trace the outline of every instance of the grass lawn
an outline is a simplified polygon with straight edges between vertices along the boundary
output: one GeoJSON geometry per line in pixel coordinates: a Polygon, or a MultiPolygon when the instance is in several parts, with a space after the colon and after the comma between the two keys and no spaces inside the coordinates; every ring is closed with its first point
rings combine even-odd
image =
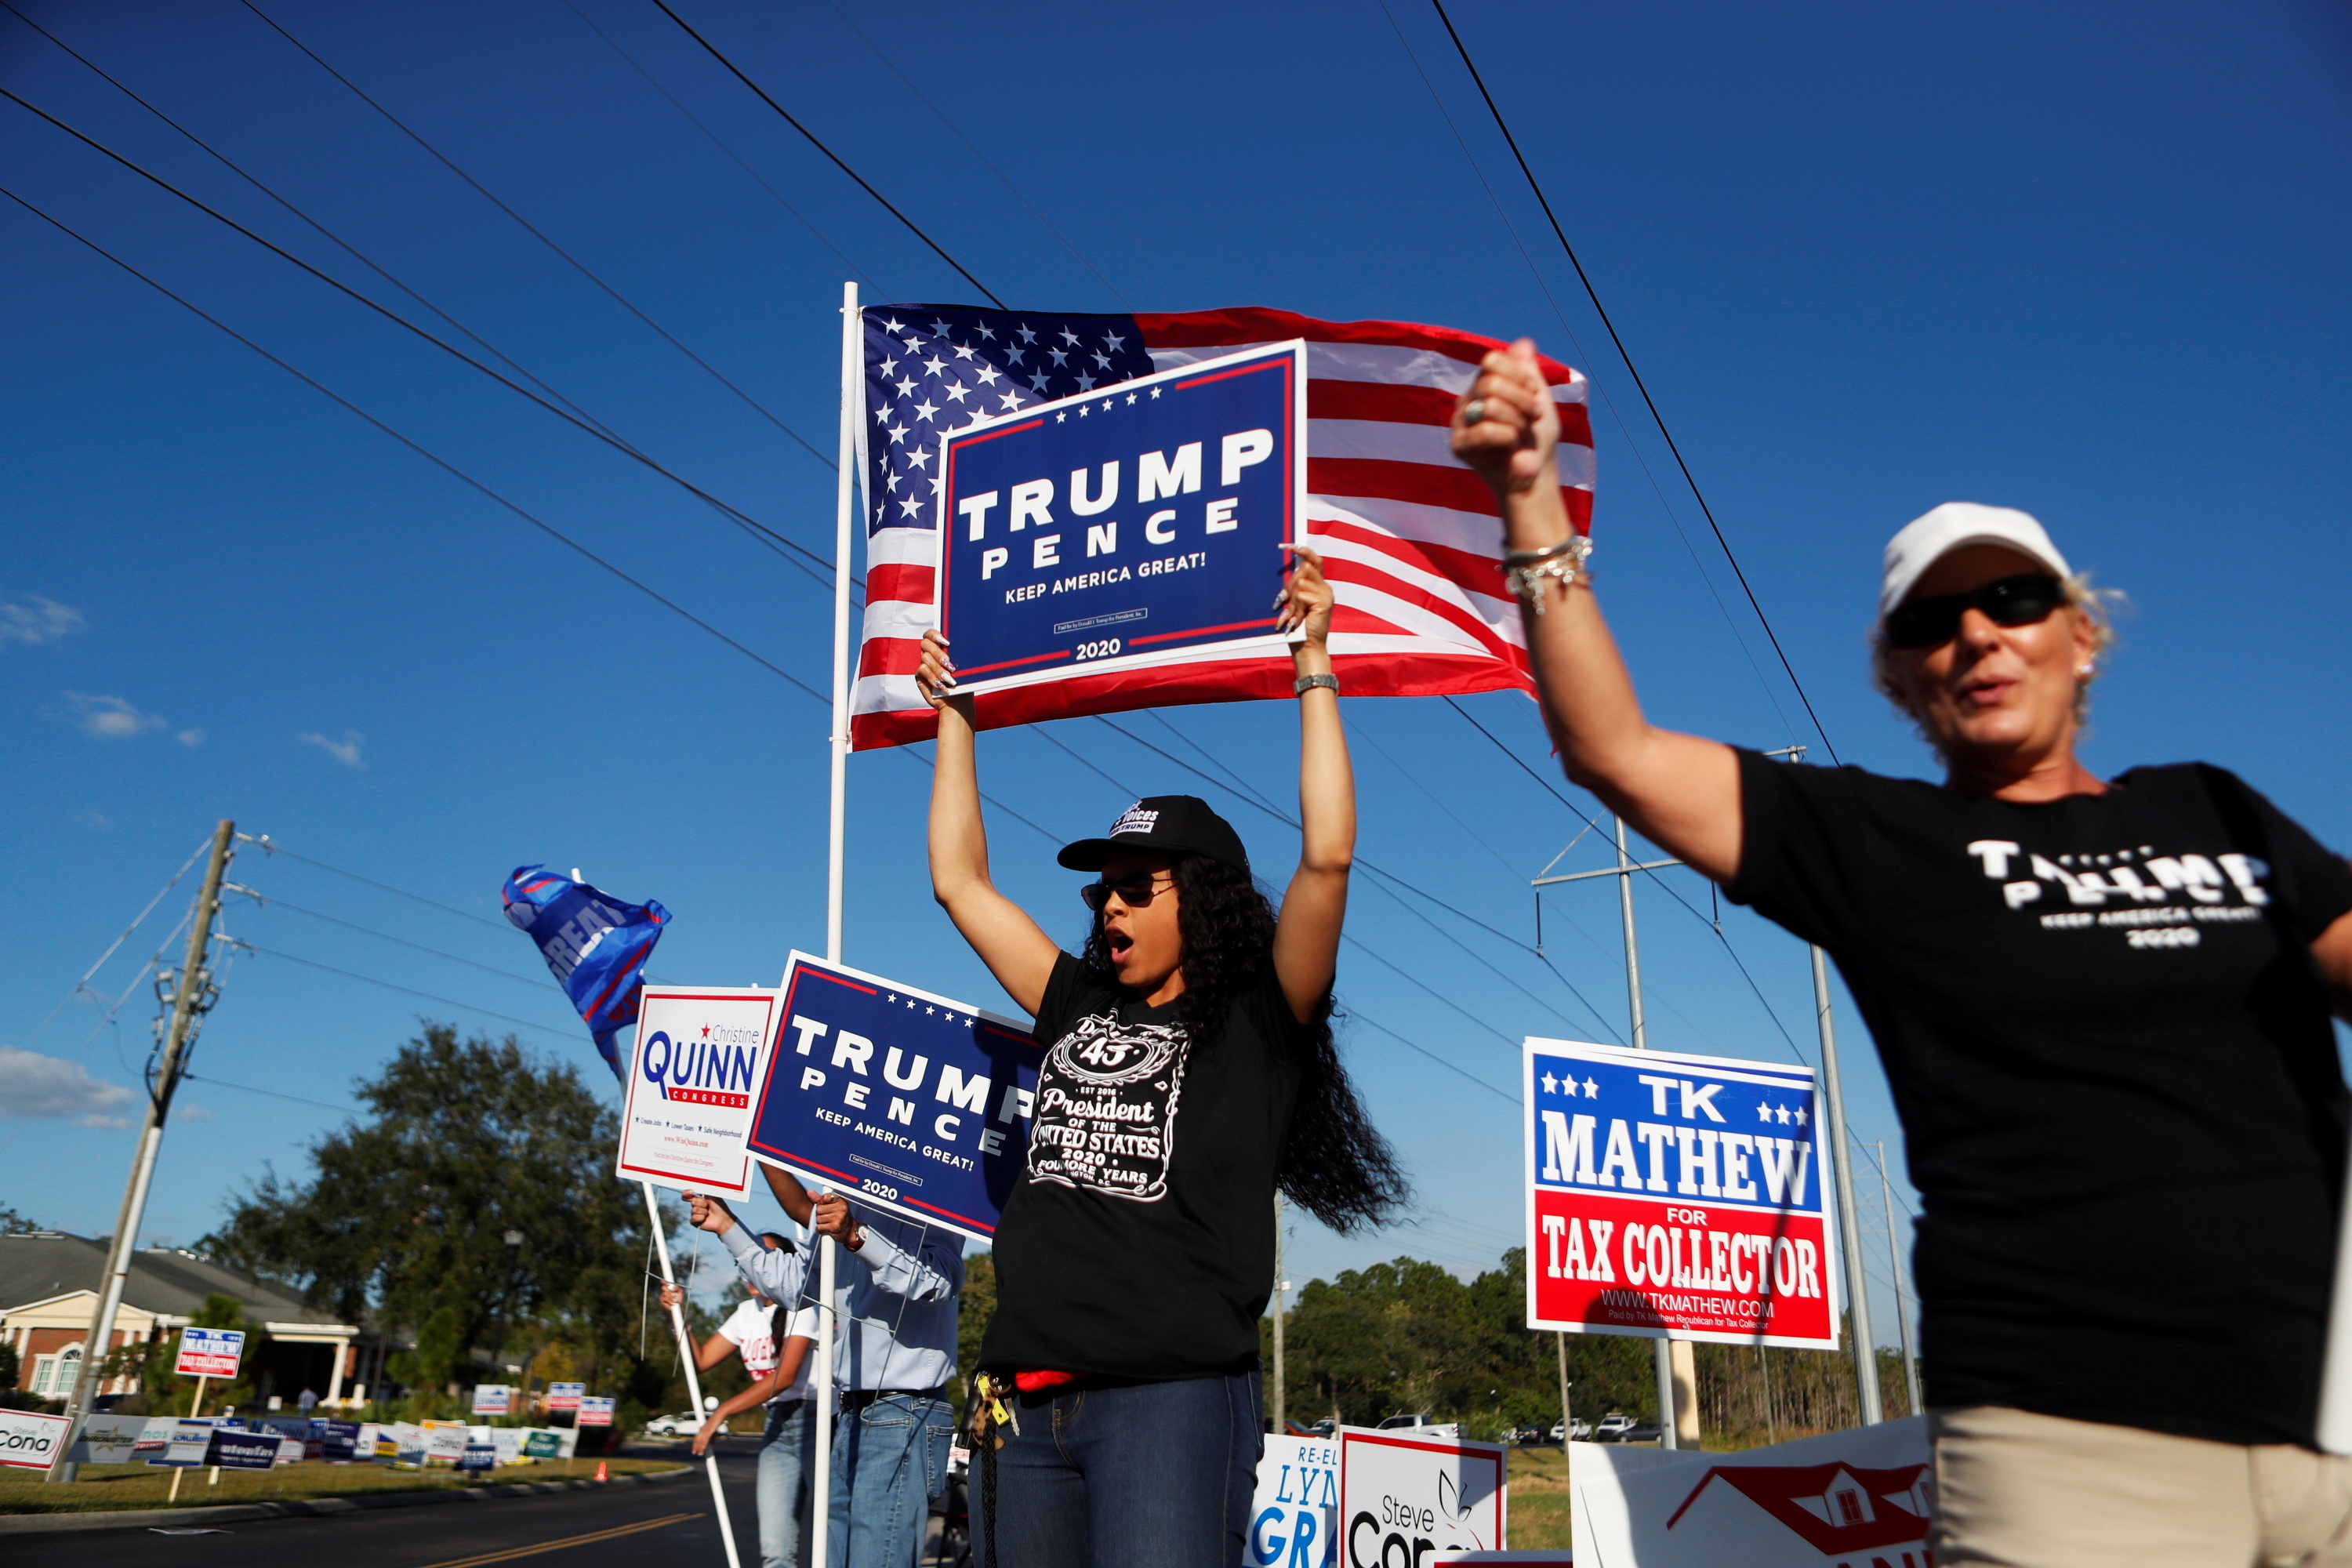
{"type": "Polygon", "coordinates": [[[1567,1549],[1571,1546],[1570,1500],[1566,1456],[1557,1448],[1537,1447],[1511,1449],[1507,1463],[1508,1487],[1509,1547],[1514,1550],[1567,1549]]]}
{"type": "MultiPolygon", "coordinates": [[[[471,1484],[545,1481],[593,1476],[596,1459],[501,1467],[483,1483],[448,1470],[400,1471],[384,1465],[335,1465],[307,1461],[264,1471],[221,1470],[218,1485],[208,1485],[210,1470],[188,1470],[181,1481],[177,1507],[204,1506],[289,1499],[327,1498],[391,1491],[436,1490],[471,1484]]],[[[140,1465],[84,1465],[73,1484],[48,1485],[32,1471],[0,1473],[0,1514],[145,1509],[165,1507],[173,1473],[167,1468],[140,1465]]],[[[667,1471],[681,1468],[677,1461],[614,1458],[606,1460],[611,1475],[667,1471]]]]}

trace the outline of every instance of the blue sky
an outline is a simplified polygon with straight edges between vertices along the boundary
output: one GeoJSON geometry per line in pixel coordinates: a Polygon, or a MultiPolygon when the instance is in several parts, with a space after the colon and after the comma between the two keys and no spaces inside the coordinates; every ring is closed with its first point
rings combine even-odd
{"type": "MultiPolygon", "coordinates": [[[[1862,647],[1885,536],[1948,498],[2021,505],[2136,609],[2095,713],[2095,767],[2202,757],[2234,767],[2339,849],[2352,844],[2340,670],[2352,648],[2340,578],[2352,418],[2352,44],[2323,7],[2278,4],[1969,7],[1460,6],[1456,19],[1656,396],[1843,758],[1920,773],[1926,754],[1867,687],[1862,647]]],[[[14,204],[1,202],[0,764],[16,936],[0,952],[0,1044],[42,1054],[50,1093],[11,1100],[2,1203],[84,1233],[110,1227],[132,1135],[114,1126],[149,1038],[143,982],[110,1025],[85,1000],[42,1018],[223,815],[305,857],[492,920],[505,871],[543,860],[676,912],[654,972],[706,984],[761,984],[823,935],[825,713],[814,700],[494,505],[14,204]]],[[[1764,747],[1818,740],[1433,13],[1411,5],[899,7],[871,14],[706,3],[682,12],[975,274],[1013,304],[1064,310],[1261,305],[1532,335],[1594,377],[1602,598],[1660,721],[1764,747]]],[[[651,453],[782,531],[829,554],[833,478],[778,426],[832,447],[838,286],[851,266],[873,301],[976,300],[973,291],[649,5],[622,0],[364,9],[273,0],[264,9],[756,400],[756,410],[656,335],[240,5],[23,4],[28,14],[399,279],[651,453]],[[584,15],[757,173],[683,116],[584,15]]],[[[1297,1231],[1293,1279],[1406,1251],[1474,1270],[1520,1226],[1515,1107],[1380,1030],[1509,1090],[1523,1034],[1614,1038],[1625,1014],[1614,904],[1604,881],[1546,895],[1547,969],[1534,958],[1532,876],[1578,831],[1571,814],[1442,702],[1353,701],[1367,857],[1510,937],[1360,883],[1341,985],[1351,1063],[1422,1194],[1419,1224],[1365,1239],[1297,1231]]],[[[816,584],[672,489],[15,106],[0,102],[2,183],[809,683],[826,682],[829,602],[816,584]]],[[[264,1169],[287,1172],[420,1015],[505,1030],[595,1066],[522,938],[297,861],[245,853],[228,927],[266,952],[236,961],[166,1144],[145,1233],[191,1241],[264,1169]]],[[[1675,874],[1638,889],[1653,1044],[1726,1055],[1813,1058],[1804,950],[1780,933],[1675,874]]],[[[853,759],[848,961],[992,1006],[1003,1000],[927,898],[919,832],[927,770],[879,752],[853,759]]],[[[413,318],[423,310],[18,22],[0,16],[0,84],[413,318]]],[[[987,787],[1060,837],[1097,831],[1131,795],[1201,787],[1149,753],[1083,721],[1057,727],[1116,786],[1027,732],[985,738],[987,787]]],[[[1181,733],[1279,798],[1295,777],[1295,722],[1285,706],[1170,711],[1181,733]]],[[[1044,837],[997,819],[999,879],[1072,942],[1084,913],[1044,837]]],[[[1842,1014],[1856,1135],[1899,1143],[1881,1078],[1852,1012],[1842,1014]]],[[[1553,779],[1529,703],[1497,694],[1464,706],[1553,779]]],[[[186,882],[91,983],[112,997],[185,906],[186,882]]],[[[1293,853],[1279,826],[1212,791],[1266,865],[1293,853]]]]}

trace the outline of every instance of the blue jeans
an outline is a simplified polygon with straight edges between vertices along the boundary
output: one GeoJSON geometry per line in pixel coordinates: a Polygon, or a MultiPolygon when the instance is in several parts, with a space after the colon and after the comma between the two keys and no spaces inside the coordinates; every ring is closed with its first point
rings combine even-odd
{"type": "MultiPolygon", "coordinates": [[[[1224,1376],[1044,1392],[1017,1399],[1020,1428],[997,1453],[996,1535],[998,1551],[1008,1568],[1234,1568],[1242,1561],[1262,1446],[1261,1383],[1255,1369],[1224,1376]]],[[[986,1568],[982,1460],[972,1461],[971,1530],[977,1562],[986,1568]]]]}
{"type": "Polygon", "coordinates": [[[814,1398],[770,1406],[757,1459],[755,1484],[760,1551],[762,1568],[808,1568],[811,1535],[814,1426],[814,1398]]]}
{"type": "Polygon", "coordinates": [[[914,1568],[926,1536],[929,1500],[946,1491],[949,1453],[956,1422],[954,1411],[945,1399],[893,1394],[857,1409],[844,1409],[835,1420],[828,1550],[831,1568],[914,1568]]]}

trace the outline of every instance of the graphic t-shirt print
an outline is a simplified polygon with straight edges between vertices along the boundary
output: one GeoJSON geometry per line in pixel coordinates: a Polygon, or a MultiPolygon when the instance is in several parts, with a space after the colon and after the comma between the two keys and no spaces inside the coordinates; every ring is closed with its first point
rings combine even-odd
{"type": "Polygon", "coordinates": [[[1157,1202],[1166,1194],[1174,1127],[1187,1057],[1186,1040],[1180,1025],[1125,1024],[1108,1014],[1084,1017],[1048,1052],[1041,1070],[1032,1129],[1028,1167],[1030,1178],[1132,1201],[1157,1202]]]}

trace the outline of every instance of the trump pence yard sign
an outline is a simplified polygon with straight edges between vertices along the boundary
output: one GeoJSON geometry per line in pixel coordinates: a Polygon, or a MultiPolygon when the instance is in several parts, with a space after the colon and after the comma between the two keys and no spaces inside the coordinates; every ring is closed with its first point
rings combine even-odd
{"type": "Polygon", "coordinates": [[[992,1239],[1001,1209],[1024,1169],[1040,1051],[1025,1026],[914,987],[794,952],[782,990],[775,1031],[749,1143],[757,1157],[917,1220],[945,1226],[984,1242],[992,1239]]]}
{"type": "Polygon", "coordinates": [[[1529,1037],[1525,1044],[1525,1131],[1528,1174],[1528,1326],[1538,1329],[1808,1348],[1835,1348],[1840,1339],[1826,1175],[1818,1154],[1819,1108],[1811,1068],[1529,1037]]]}
{"type": "Polygon", "coordinates": [[[1286,559],[1279,546],[1297,540],[1306,496],[1306,346],[1299,341],[1229,355],[967,426],[939,441],[936,604],[940,630],[951,640],[961,689],[974,693],[1110,670],[1138,669],[1211,647],[1283,649],[1273,606],[1286,559]]]}

